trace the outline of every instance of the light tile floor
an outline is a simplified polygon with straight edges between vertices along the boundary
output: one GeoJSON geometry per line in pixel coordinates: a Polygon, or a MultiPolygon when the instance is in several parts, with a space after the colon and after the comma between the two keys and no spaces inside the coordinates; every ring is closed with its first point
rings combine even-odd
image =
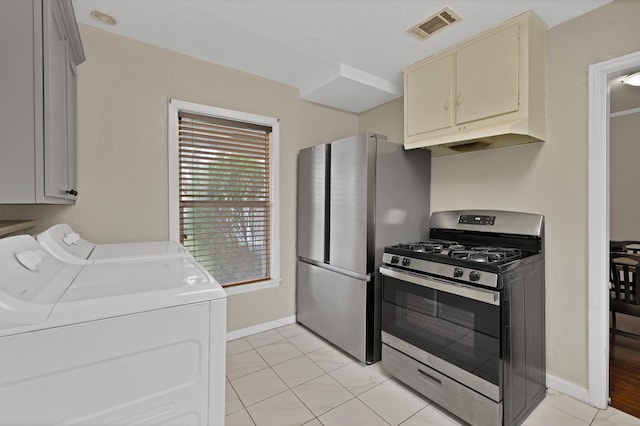
{"type": "MultiPolygon", "coordinates": [[[[343,426],[352,425],[373,426],[464,425],[466,424],[385,374],[378,363],[366,366],[346,355],[300,325],[293,324],[227,342],[226,426],[279,426],[296,425],[319,426],[343,426]]],[[[526,426],[640,425],[640,420],[610,407],[605,410],[599,410],[562,394],[549,390],[546,398],[525,421],[526,426]]]]}

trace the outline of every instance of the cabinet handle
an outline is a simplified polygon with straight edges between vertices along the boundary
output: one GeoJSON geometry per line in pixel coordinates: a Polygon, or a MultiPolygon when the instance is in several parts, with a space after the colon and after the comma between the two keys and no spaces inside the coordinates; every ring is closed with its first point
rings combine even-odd
{"type": "Polygon", "coordinates": [[[456,98],[456,106],[460,107],[463,101],[463,96],[460,94],[458,94],[456,98]]]}
{"type": "Polygon", "coordinates": [[[448,99],[446,99],[444,104],[444,108],[445,110],[449,110],[450,106],[450,100],[448,99]]]}
{"type": "Polygon", "coordinates": [[[69,189],[71,190],[67,190],[66,193],[73,196],[77,196],[78,194],[78,192],[74,189],[69,189]]]}

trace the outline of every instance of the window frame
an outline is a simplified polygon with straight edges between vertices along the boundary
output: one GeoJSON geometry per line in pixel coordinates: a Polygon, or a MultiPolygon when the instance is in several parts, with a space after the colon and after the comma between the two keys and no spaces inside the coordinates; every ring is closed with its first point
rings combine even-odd
{"type": "Polygon", "coordinates": [[[229,295],[241,293],[279,286],[281,281],[280,272],[280,239],[279,184],[279,119],[275,118],[199,104],[174,99],[170,99],[168,103],[168,154],[169,240],[180,243],[179,188],[179,152],[178,127],[179,113],[184,112],[272,127],[270,144],[271,202],[271,242],[270,246],[271,254],[270,264],[271,272],[271,279],[262,281],[225,287],[225,292],[229,295]]]}

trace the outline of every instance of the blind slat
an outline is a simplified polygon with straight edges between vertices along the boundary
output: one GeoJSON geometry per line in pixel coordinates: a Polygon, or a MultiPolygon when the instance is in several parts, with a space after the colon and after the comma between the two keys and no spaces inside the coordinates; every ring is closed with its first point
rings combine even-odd
{"type": "Polygon", "coordinates": [[[255,125],[237,125],[226,120],[200,116],[190,113],[181,113],[178,130],[179,148],[180,233],[182,242],[202,265],[223,285],[258,281],[270,278],[271,245],[271,190],[269,130],[255,125]]]}

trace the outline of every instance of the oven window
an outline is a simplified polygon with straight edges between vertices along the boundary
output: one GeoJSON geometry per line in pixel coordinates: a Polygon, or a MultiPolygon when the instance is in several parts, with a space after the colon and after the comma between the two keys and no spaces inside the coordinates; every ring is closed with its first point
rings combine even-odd
{"type": "Polygon", "coordinates": [[[421,349],[499,386],[500,372],[500,307],[452,294],[435,290],[385,276],[383,280],[383,296],[382,329],[387,332],[421,349]]]}

